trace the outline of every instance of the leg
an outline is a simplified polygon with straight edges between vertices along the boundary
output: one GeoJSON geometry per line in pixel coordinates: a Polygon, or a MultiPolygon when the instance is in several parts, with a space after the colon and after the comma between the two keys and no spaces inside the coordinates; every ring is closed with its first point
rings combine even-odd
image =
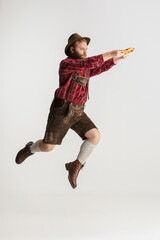
{"type": "Polygon", "coordinates": [[[63,123],[63,118],[65,117],[66,111],[68,107],[67,105],[60,102],[56,99],[54,99],[51,105],[46,128],[45,135],[43,140],[39,140],[34,143],[32,142],[27,143],[25,147],[19,151],[16,157],[16,162],[17,164],[21,164],[25,159],[37,152],[48,152],[54,149],[55,145],[60,144],[61,144],[63,138],[67,132],[70,126],[63,123]]]}
{"type": "Polygon", "coordinates": [[[72,128],[82,139],[83,140],[85,140],[82,144],[80,148],[80,151],[77,157],[78,160],[83,164],[85,163],[88,157],[89,157],[93,150],[95,146],[99,143],[100,139],[100,133],[95,125],[88,116],[84,113],[83,114],[81,120],[75,124],[72,128]]]}
{"type": "Polygon", "coordinates": [[[96,145],[97,145],[100,139],[100,134],[98,130],[94,124],[88,117],[85,113],[83,113],[82,118],[75,124],[70,128],[75,131],[84,141],[80,148],[80,151],[78,155],[76,160],[72,162],[68,163],[67,162],[65,166],[69,173],[68,177],[71,185],[74,188],[76,188],[77,184],[77,178],[80,170],[84,165],[86,161],[86,160],[92,152],[95,146],[96,145]]]}
{"type": "Polygon", "coordinates": [[[41,141],[43,140],[39,140],[34,143],[32,142],[27,143],[25,147],[19,151],[16,157],[16,162],[17,164],[21,164],[25,159],[37,152],[48,152],[52,150],[56,146],[51,144],[46,144],[41,141]]]}
{"type": "Polygon", "coordinates": [[[80,151],[77,157],[77,158],[81,164],[85,164],[86,162],[86,161],[93,151],[96,145],[99,143],[100,139],[100,134],[97,128],[94,128],[90,130],[85,133],[86,140],[83,142],[80,148],[80,151]]]}
{"type": "Polygon", "coordinates": [[[39,147],[41,150],[41,151],[46,152],[52,151],[54,149],[56,145],[54,144],[49,144],[43,143],[43,140],[40,140],[39,147]]]}
{"type": "Polygon", "coordinates": [[[85,137],[86,137],[88,142],[92,143],[93,145],[97,145],[99,142],[101,137],[100,133],[97,128],[94,128],[90,130],[85,133],[85,137]]]}
{"type": "Polygon", "coordinates": [[[33,144],[30,146],[30,149],[31,153],[42,152],[48,152],[53,150],[55,146],[55,144],[51,144],[43,143],[43,140],[39,140],[37,141],[33,144]]]}

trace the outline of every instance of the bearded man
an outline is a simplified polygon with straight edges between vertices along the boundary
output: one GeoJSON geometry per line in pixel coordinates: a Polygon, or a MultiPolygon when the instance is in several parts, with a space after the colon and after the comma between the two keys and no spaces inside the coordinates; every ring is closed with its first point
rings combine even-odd
{"type": "Polygon", "coordinates": [[[54,149],[56,145],[60,145],[64,137],[70,128],[73,130],[82,138],[83,142],[81,146],[76,160],[65,164],[65,167],[68,172],[68,178],[70,183],[73,188],[76,188],[77,184],[77,178],[80,170],[85,164],[87,159],[93,151],[95,147],[100,141],[100,132],[96,126],[84,111],[84,106],[87,100],[89,88],[89,83],[90,77],[92,77],[108,70],[115,65],[121,60],[129,56],[129,53],[124,54],[124,50],[115,50],[91,57],[87,57],[87,51],[90,38],[86,37],[83,37],[76,33],[74,33],[69,38],[65,50],[66,58],[60,62],[59,71],[59,88],[55,90],[54,98],[51,104],[44,138],[39,140],[34,143],[29,141],[24,148],[19,151],[16,157],[16,163],[20,164],[27,158],[37,152],[48,152],[54,149]]]}

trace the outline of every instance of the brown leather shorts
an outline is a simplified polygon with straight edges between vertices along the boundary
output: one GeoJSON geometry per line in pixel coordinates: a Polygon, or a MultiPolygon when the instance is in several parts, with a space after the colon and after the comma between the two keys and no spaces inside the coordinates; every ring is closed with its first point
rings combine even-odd
{"type": "Polygon", "coordinates": [[[74,130],[84,141],[86,139],[85,134],[85,133],[93,128],[97,128],[84,111],[84,106],[85,105],[66,102],[63,100],[56,98],[55,97],[50,107],[50,111],[48,117],[48,118],[45,135],[43,141],[43,142],[47,144],[51,144],[60,145],[64,137],[68,131],[70,129],[74,130]]]}

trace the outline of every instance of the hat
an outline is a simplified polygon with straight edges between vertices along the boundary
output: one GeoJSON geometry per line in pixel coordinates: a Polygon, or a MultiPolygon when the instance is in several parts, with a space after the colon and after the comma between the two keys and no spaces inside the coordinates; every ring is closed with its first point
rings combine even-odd
{"type": "Polygon", "coordinates": [[[71,45],[72,46],[76,41],[82,40],[80,39],[85,39],[87,42],[87,46],[89,44],[90,40],[91,39],[87,37],[83,37],[76,33],[73,34],[69,37],[67,46],[65,48],[65,53],[68,57],[69,53],[69,49],[71,45]]]}

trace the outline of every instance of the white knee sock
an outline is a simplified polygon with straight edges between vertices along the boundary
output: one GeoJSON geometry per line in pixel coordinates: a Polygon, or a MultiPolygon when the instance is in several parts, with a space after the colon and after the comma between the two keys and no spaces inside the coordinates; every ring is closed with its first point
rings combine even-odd
{"type": "Polygon", "coordinates": [[[77,158],[81,164],[84,164],[89,156],[92,152],[95,146],[96,145],[94,145],[86,140],[85,140],[81,146],[80,149],[80,151],[77,158]]]}
{"type": "Polygon", "coordinates": [[[41,140],[36,141],[34,144],[33,143],[30,147],[30,149],[31,153],[40,152],[41,152],[41,150],[39,146],[39,144],[41,140]]]}

